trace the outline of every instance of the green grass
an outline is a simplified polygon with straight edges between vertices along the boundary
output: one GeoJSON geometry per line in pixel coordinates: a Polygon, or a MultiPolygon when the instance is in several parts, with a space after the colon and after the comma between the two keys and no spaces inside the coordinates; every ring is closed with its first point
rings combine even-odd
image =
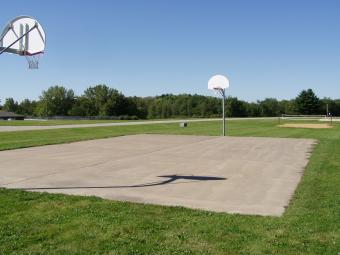
{"type": "MultiPolygon", "coordinates": [[[[82,124],[87,124],[106,123],[126,122],[127,120],[23,120],[14,120],[8,121],[4,120],[0,120],[0,126],[46,126],[61,125],[82,124]]],[[[130,121],[137,121],[135,120],[128,120],[130,121]]]]}
{"type": "MultiPolygon", "coordinates": [[[[0,189],[0,254],[340,254],[340,125],[336,123],[334,128],[321,130],[279,128],[276,121],[252,121],[229,121],[228,134],[235,136],[247,136],[313,138],[319,141],[313,152],[303,178],[288,208],[282,217],[270,217],[237,215],[222,213],[214,213],[177,207],[168,207],[111,201],[98,198],[37,193],[14,190],[0,189]]],[[[188,128],[179,128],[177,124],[151,125],[34,131],[0,133],[0,150],[13,149],[22,147],[42,145],[141,133],[220,135],[220,122],[202,122],[190,123],[188,128]]]]}
{"type": "MultiPolygon", "coordinates": [[[[146,119],[142,120],[23,120],[13,120],[9,121],[5,120],[0,120],[0,126],[47,126],[62,125],[83,124],[87,124],[108,123],[126,122],[145,121],[152,121],[165,120],[163,119],[152,119],[144,120],[146,119]]],[[[181,118],[173,118],[173,120],[179,119],[183,119],[181,118]]],[[[196,118],[184,118],[187,119],[198,119],[196,118]]],[[[166,119],[169,120],[171,119],[166,119]]]]}

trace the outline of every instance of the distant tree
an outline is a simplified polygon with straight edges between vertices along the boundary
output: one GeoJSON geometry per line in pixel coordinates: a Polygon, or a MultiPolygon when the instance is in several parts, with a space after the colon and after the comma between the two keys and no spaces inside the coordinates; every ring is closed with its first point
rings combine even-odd
{"type": "Polygon", "coordinates": [[[3,109],[10,112],[15,112],[15,114],[18,110],[18,106],[19,106],[17,101],[16,101],[12,98],[6,98],[5,102],[3,106],[3,109]]]}
{"type": "Polygon", "coordinates": [[[221,104],[222,104],[220,99],[215,97],[207,97],[204,99],[202,99],[203,103],[203,109],[201,117],[213,117],[220,116],[222,113],[222,109],[221,104]]]}
{"type": "Polygon", "coordinates": [[[327,114],[329,113],[335,116],[336,115],[338,115],[337,107],[336,102],[336,100],[333,100],[329,98],[324,98],[320,100],[320,109],[319,114],[327,114]],[[328,113],[327,110],[327,105],[328,107],[328,113]]]}
{"type": "Polygon", "coordinates": [[[338,100],[334,100],[334,110],[333,108],[331,114],[334,116],[340,116],[340,99],[336,99],[338,100]]]}
{"type": "Polygon", "coordinates": [[[71,109],[75,101],[75,98],[73,90],[69,90],[61,86],[54,86],[43,92],[41,96],[40,95],[40,100],[36,108],[37,115],[42,116],[66,116],[71,109]]]}
{"type": "Polygon", "coordinates": [[[318,97],[315,94],[312,89],[307,89],[309,90],[304,90],[299,93],[295,100],[296,106],[298,113],[308,115],[314,114],[318,114],[320,109],[320,101],[318,97]]]}
{"type": "Polygon", "coordinates": [[[107,102],[109,95],[110,91],[109,93],[110,88],[105,85],[95,85],[97,86],[87,88],[84,92],[83,98],[87,99],[88,104],[87,115],[91,116],[102,115],[106,115],[105,110],[105,105],[107,102]]]}
{"type": "Polygon", "coordinates": [[[280,100],[282,101],[278,101],[280,114],[298,114],[297,110],[296,109],[296,105],[295,100],[280,100]]]}
{"type": "Polygon", "coordinates": [[[181,117],[215,117],[220,114],[221,110],[221,103],[220,99],[213,97],[209,97],[198,95],[181,94],[179,95],[166,94],[154,97],[150,97],[142,99],[144,103],[148,118],[158,118],[181,117]]]}
{"type": "Polygon", "coordinates": [[[152,101],[147,102],[148,107],[147,110],[147,118],[152,119],[157,117],[157,114],[156,105],[154,101],[155,100],[150,100],[152,101]]]}
{"type": "Polygon", "coordinates": [[[69,110],[68,115],[73,116],[88,116],[88,112],[90,108],[90,105],[89,100],[83,97],[76,97],[75,100],[74,104],[73,104],[71,109],[69,110]]]}
{"type": "MultiPolygon", "coordinates": [[[[75,97],[73,90],[69,90],[60,86],[51,87],[47,90],[43,91],[38,102],[25,99],[19,104],[12,98],[7,98],[4,103],[3,109],[26,115],[50,116],[57,115],[86,116],[115,116],[123,118],[157,118],[186,117],[220,117],[222,112],[221,101],[220,97],[184,94],[175,95],[171,94],[165,94],[153,97],[127,97],[117,90],[102,84],[87,88],[81,96],[75,97]]],[[[326,106],[328,103],[329,111],[335,116],[340,116],[340,99],[335,100],[328,98],[320,100],[316,97],[313,91],[310,89],[302,91],[294,100],[279,100],[272,98],[267,98],[261,101],[251,102],[242,101],[235,97],[229,97],[226,102],[226,112],[227,116],[240,117],[277,116],[283,113],[290,114],[326,114],[326,106]]]]}
{"type": "Polygon", "coordinates": [[[265,117],[271,117],[278,116],[280,112],[279,105],[277,99],[271,98],[266,98],[265,100],[261,101],[258,102],[260,106],[262,114],[261,115],[265,117]]]}
{"type": "Polygon", "coordinates": [[[247,115],[246,103],[240,100],[239,101],[237,97],[228,97],[226,101],[227,101],[226,108],[226,115],[229,117],[246,117],[247,115]]]}
{"type": "Polygon", "coordinates": [[[83,97],[88,100],[88,104],[89,108],[87,110],[87,115],[94,116],[98,115],[103,116],[115,116],[124,115],[128,113],[129,104],[129,100],[121,93],[116,90],[105,85],[96,85],[85,90],[83,97]]]}
{"type": "Polygon", "coordinates": [[[247,117],[260,117],[262,114],[261,108],[259,104],[257,103],[248,103],[246,104],[247,110],[247,117]]]}
{"type": "Polygon", "coordinates": [[[24,99],[24,100],[20,102],[18,109],[18,113],[29,116],[33,116],[35,111],[36,105],[37,107],[37,102],[33,100],[34,101],[30,101],[29,99],[24,99]]]}
{"type": "Polygon", "coordinates": [[[126,99],[127,101],[127,115],[131,116],[135,116],[134,115],[140,119],[143,119],[147,118],[147,114],[148,114],[147,110],[147,106],[145,102],[142,98],[136,97],[130,97],[126,99]]]}

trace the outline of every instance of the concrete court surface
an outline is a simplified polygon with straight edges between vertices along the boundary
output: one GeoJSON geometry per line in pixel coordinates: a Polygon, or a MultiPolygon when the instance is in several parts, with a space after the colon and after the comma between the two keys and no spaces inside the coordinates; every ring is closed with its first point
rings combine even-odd
{"type": "Polygon", "coordinates": [[[182,206],[220,212],[280,216],[289,202],[300,180],[315,141],[310,139],[296,139],[274,138],[160,135],[133,135],[113,138],[85,141],[59,145],[52,145],[5,151],[0,151],[0,187],[19,188],[34,191],[82,195],[92,195],[109,199],[165,205],[182,206]]]}

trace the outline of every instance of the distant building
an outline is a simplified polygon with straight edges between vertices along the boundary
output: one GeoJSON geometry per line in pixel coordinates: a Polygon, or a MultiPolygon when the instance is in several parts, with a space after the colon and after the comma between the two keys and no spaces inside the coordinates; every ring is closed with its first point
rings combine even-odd
{"type": "Polygon", "coordinates": [[[16,114],[12,112],[9,112],[0,110],[0,120],[24,120],[25,116],[23,115],[16,114]]]}

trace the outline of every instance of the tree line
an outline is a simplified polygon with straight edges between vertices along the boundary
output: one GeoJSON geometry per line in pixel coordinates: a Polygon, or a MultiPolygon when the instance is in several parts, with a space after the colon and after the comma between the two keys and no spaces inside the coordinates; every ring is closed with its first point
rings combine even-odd
{"type": "MultiPolygon", "coordinates": [[[[75,95],[74,91],[61,86],[53,86],[42,92],[38,100],[32,100],[26,99],[20,102],[17,101],[12,98],[7,98],[2,106],[0,104],[0,109],[28,116],[37,117],[68,116],[90,117],[97,116],[113,116],[122,119],[142,119],[188,117],[217,117],[221,116],[222,111],[220,98],[210,96],[183,94],[176,95],[168,94],[152,97],[127,97],[117,90],[105,85],[98,85],[87,88],[80,96],[75,95]]],[[[274,117],[283,114],[302,114],[307,115],[316,114],[325,115],[327,106],[330,113],[334,116],[340,116],[340,99],[333,99],[327,98],[319,99],[315,94],[311,88],[300,92],[295,99],[287,100],[278,100],[274,98],[268,98],[254,102],[248,102],[241,100],[236,97],[228,97],[226,100],[226,115],[229,117],[274,117]]]]}

